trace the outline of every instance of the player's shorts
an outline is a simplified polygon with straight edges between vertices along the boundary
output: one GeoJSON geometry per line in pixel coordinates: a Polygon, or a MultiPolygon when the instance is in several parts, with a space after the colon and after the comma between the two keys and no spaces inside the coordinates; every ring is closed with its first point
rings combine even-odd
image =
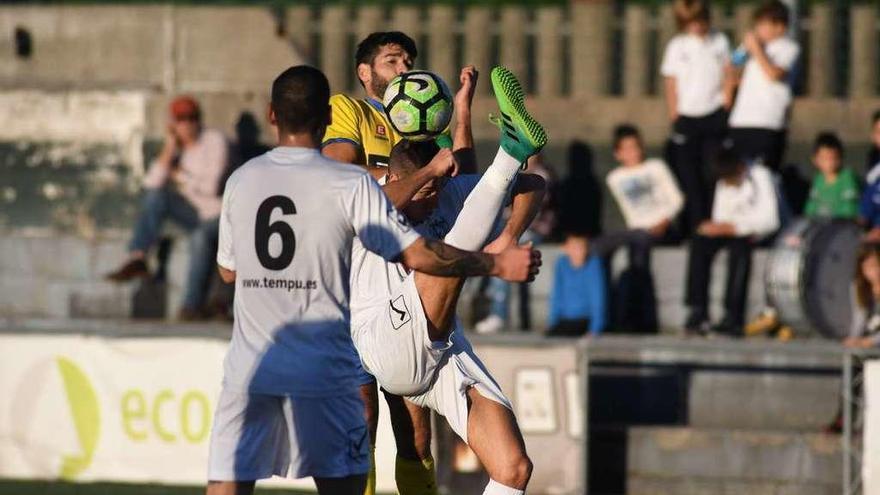
{"type": "MultiPolygon", "coordinates": [[[[373,317],[353,329],[353,339],[364,367],[376,380],[383,389],[395,395],[407,396],[420,394],[427,390],[445,353],[452,345],[451,338],[444,342],[431,342],[428,332],[428,323],[415,283],[414,274],[411,273],[390,297],[388,302],[375,309],[373,317]]],[[[453,324],[453,335],[462,332],[460,323],[457,319],[453,324]]]]}
{"type": "Polygon", "coordinates": [[[483,397],[493,400],[512,410],[510,402],[474,352],[471,345],[462,332],[458,332],[452,336],[452,346],[445,354],[439,364],[435,378],[429,389],[420,395],[405,397],[411,402],[422,407],[427,407],[444,416],[452,430],[467,444],[468,405],[467,390],[473,386],[483,397]]]}
{"type": "Polygon", "coordinates": [[[274,476],[339,478],[368,473],[370,465],[370,441],[364,417],[364,405],[357,391],[344,396],[324,398],[295,397],[254,394],[224,388],[221,392],[214,418],[209,451],[208,479],[212,481],[250,481],[268,478],[274,476]]]}

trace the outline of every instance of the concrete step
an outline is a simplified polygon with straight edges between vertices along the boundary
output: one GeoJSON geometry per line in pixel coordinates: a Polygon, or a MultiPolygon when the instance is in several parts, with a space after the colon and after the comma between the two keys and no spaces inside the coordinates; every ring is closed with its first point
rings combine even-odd
{"type": "Polygon", "coordinates": [[[840,436],[834,435],[758,430],[711,429],[684,427],[634,427],[627,431],[627,494],[742,494],[754,495],[790,493],[828,494],[840,492],[842,472],[842,449],[840,436]]]}

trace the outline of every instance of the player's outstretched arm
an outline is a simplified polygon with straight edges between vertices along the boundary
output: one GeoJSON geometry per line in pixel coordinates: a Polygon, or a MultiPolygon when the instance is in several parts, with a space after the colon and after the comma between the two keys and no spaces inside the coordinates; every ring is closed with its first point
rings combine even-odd
{"type": "Polygon", "coordinates": [[[472,127],[472,103],[479,74],[474,65],[469,65],[462,68],[460,75],[461,86],[454,99],[454,104],[456,120],[456,126],[453,137],[453,149],[461,169],[461,173],[468,174],[477,173],[477,164],[472,127]]]}
{"type": "Polygon", "coordinates": [[[476,276],[495,276],[511,282],[519,282],[532,281],[539,271],[541,264],[541,253],[530,246],[511,246],[497,254],[479,253],[464,251],[436,240],[421,238],[402,252],[402,261],[411,269],[435,276],[462,278],[476,276]]]}

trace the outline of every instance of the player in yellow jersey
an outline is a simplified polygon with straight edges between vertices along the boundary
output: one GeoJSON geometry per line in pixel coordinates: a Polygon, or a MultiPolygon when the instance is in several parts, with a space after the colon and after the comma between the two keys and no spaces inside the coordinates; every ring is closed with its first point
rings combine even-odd
{"type": "MultiPolygon", "coordinates": [[[[414,41],[403,32],[373,32],[358,44],[355,56],[357,76],[367,97],[363,99],[355,99],[340,93],[331,97],[332,121],[325,134],[322,143],[322,153],[329,158],[366,167],[377,180],[386,176],[390,152],[393,146],[403,139],[388,121],[381,102],[386,88],[393,78],[412,69],[418,52],[414,41]]],[[[431,447],[430,410],[415,405],[398,396],[384,393],[388,404],[397,448],[395,479],[400,495],[436,495],[437,491],[431,447]]],[[[453,136],[453,149],[456,161],[452,168],[425,169],[427,173],[435,173],[437,178],[458,173],[476,173],[476,167],[471,122],[471,105],[478,74],[472,65],[462,69],[460,76],[461,89],[455,94],[455,110],[456,124],[453,136]]],[[[374,450],[378,421],[378,392],[375,380],[365,371],[361,389],[374,450]]],[[[375,467],[373,465],[365,494],[375,494],[375,467]]],[[[409,181],[403,180],[386,187],[406,188],[411,184],[424,184],[414,177],[409,181]]]]}

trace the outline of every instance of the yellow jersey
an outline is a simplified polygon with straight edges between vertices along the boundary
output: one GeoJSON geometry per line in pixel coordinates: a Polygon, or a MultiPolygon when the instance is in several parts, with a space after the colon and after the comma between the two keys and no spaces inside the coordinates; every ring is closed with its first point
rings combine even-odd
{"type": "Polygon", "coordinates": [[[336,94],[329,99],[332,109],[332,123],[326,130],[322,142],[322,146],[338,142],[348,142],[354,144],[360,151],[359,161],[361,165],[387,167],[391,150],[402,138],[388,121],[381,103],[373,99],[357,100],[342,94],[336,94]]]}

